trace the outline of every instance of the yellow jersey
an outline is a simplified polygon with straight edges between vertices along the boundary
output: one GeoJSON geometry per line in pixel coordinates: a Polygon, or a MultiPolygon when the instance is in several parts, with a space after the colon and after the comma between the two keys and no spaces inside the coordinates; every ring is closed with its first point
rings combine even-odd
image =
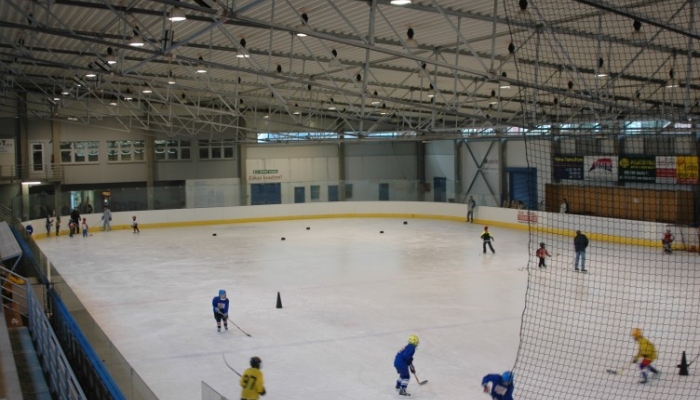
{"type": "Polygon", "coordinates": [[[260,395],[265,393],[264,384],[264,380],[262,372],[259,369],[250,367],[246,370],[240,379],[240,385],[242,388],[241,398],[245,400],[258,400],[260,395]]]}
{"type": "Polygon", "coordinates": [[[657,353],[654,346],[650,341],[643,337],[639,337],[637,340],[639,347],[638,353],[635,357],[635,362],[640,358],[644,359],[648,359],[651,361],[655,361],[657,358],[657,353]]]}

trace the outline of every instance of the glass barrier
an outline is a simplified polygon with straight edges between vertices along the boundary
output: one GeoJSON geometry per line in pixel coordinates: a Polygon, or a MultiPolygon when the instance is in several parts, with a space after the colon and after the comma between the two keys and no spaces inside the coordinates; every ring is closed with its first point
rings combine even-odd
{"type": "MultiPolygon", "coordinates": [[[[431,182],[420,182],[416,180],[362,180],[328,181],[266,182],[250,184],[243,187],[234,179],[185,181],[167,185],[160,183],[149,189],[145,187],[99,188],[53,193],[41,193],[15,197],[12,201],[12,213],[23,221],[41,219],[48,215],[52,223],[48,228],[55,232],[56,214],[60,217],[61,229],[67,229],[68,217],[74,208],[83,216],[91,214],[102,214],[106,205],[113,212],[170,209],[184,209],[257,205],[349,201],[422,201],[466,204],[469,196],[473,197],[477,206],[502,206],[504,202],[500,195],[491,194],[488,188],[477,182],[469,189],[469,193],[455,191],[457,185],[451,180],[437,178],[431,182]]],[[[33,226],[36,233],[46,233],[47,226],[33,226]]],[[[509,201],[508,206],[517,207],[517,200],[509,201]]]]}
{"type": "Polygon", "coordinates": [[[49,264],[51,280],[55,290],[74,319],[113,379],[119,387],[126,399],[133,400],[159,400],[126,360],[92,317],[72,290],[52,264],[49,264]]]}
{"type": "Polygon", "coordinates": [[[201,383],[202,391],[202,400],[227,400],[227,398],[220,394],[212,388],[209,385],[202,381],[201,383]]]}

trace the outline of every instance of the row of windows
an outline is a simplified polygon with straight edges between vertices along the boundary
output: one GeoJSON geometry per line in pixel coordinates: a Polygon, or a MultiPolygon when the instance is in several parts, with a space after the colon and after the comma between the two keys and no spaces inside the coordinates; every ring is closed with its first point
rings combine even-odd
{"type": "MultiPolygon", "coordinates": [[[[99,163],[99,151],[100,143],[96,141],[73,141],[60,143],[60,162],[65,164],[72,163],[99,163]]],[[[145,140],[118,140],[116,141],[107,141],[107,161],[112,162],[133,162],[145,161],[145,140]]],[[[190,160],[192,151],[192,141],[184,140],[154,140],[154,160],[190,160]]],[[[235,141],[231,139],[215,139],[211,140],[201,139],[197,141],[199,159],[209,160],[224,159],[233,159],[235,152],[235,141]]]]}

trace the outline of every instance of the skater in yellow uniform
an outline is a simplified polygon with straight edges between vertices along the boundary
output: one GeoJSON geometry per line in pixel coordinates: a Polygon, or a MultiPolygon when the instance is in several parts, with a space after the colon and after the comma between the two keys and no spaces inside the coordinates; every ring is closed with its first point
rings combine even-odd
{"type": "Polygon", "coordinates": [[[657,359],[657,353],[653,344],[647,339],[643,337],[641,329],[635,327],[631,332],[631,336],[637,341],[639,348],[635,357],[633,358],[632,363],[636,363],[641,359],[639,363],[640,375],[640,379],[639,383],[643,384],[647,382],[648,375],[647,371],[653,373],[652,377],[656,377],[660,374],[658,370],[654,368],[651,364],[653,362],[657,359]]]}

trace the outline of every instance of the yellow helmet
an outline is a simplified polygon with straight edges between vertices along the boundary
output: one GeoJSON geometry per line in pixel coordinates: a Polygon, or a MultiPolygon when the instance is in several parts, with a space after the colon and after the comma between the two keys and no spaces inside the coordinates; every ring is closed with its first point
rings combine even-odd
{"type": "Polygon", "coordinates": [[[636,339],[642,337],[642,330],[639,328],[633,328],[631,331],[630,335],[634,338],[636,339]]]}
{"type": "Polygon", "coordinates": [[[408,338],[408,343],[413,345],[418,346],[420,341],[418,336],[414,334],[411,334],[408,338]]]}

